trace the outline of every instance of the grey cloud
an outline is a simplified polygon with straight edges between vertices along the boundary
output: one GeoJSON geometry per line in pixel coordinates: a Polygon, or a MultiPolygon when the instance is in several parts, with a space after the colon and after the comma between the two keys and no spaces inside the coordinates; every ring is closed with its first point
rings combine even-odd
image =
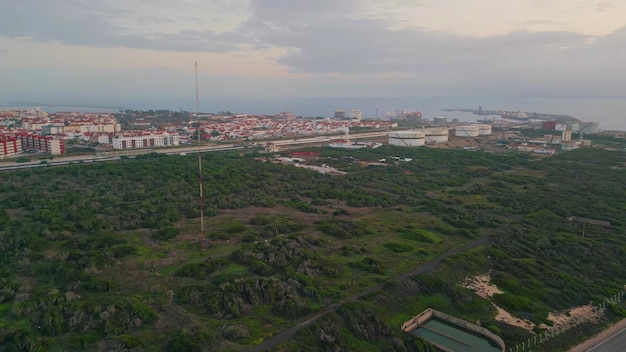
{"type": "Polygon", "coordinates": [[[261,18],[268,21],[272,21],[292,23],[292,22],[309,23],[332,17],[341,19],[353,15],[361,8],[362,0],[343,0],[339,1],[335,0],[297,1],[289,0],[252,0],[251,5],[252,11],[257,18],[261,18]]]}
{"type": "MultiPolygon", "coordinates": [[[[123,14],[125,10],[120,6],[97,6],[97,3],[80,0],[50,1],[43,2],[32,0],[23,0],[16,2],[9,0],[0,0],[0,6],[3,10],[0,14],[0,35],[12,38],[21,38],[39,42],[59,42],[71,45],[98,47],[117,47],[144,48],[156,50],[222,52],[240,49],[249,40],[237,32],[217,33],[212,31],[182,30],[177,33],[162,33],[158,32],[142,33],[133,28],[116,24],[111,20],[123,14]]],[[[168,18],[157,14],[143,16],[144,21],[150,18],[161,22],[168,18]]]]}
{"type": "Polygon", "coordinates": [[[412,28],[392,31],[387,22],[381,20],[318,16],[314,21],[310,15],[293,21],[291,14],[300,10],[289,9],[285,13],[258,11],[242,27],[261,44],[289,48],[286,54],[277,58],[277,62],[298,73],[337,74],[353,77],[371,77],[382,74],[391,74],[409,87],[417,82],[455,89],[473,90],[480,89],[521,94],[539,94],[543,92],[567,91],[571,94],[605,93],[611,90],[611,95],[626,95],[622,82],[626,79],[626,70],[622,69],[626,49],[621,43],[626,42],[626,27],[606,36],[594,37],[568,32],[539,32],[521,31],[504,35],[479,38],[412,28]]]}
{"type": "MultiPolygon", "coordinates": [[[[285,54],[276,58],[276,62],[287,67],[291,72],[316,74],[320,77],[333,74],[374,80],[376,76],[392,74],[395,80],[391,86],[409,90],[416,86],[439,88],[439,95],[448,90],[457,90],[528,94],[563,90],[571,93],[611,92],[615,95],[626,95],[623,82],[626,78],[622,63],[626,61],[626,27],[606,36],[593,37],[567,32],[536,32],[522,31],[505,35],[478,38],[413,28],[391,30],[388,22],[378,19],[357,18],[364,2],[359,0],[328,0],[306,1],[282,0],[250,0],[248,9],[252,11],[249,19],[234,31],[221,33],[187,29],[174,33],[142,33],[111,21],[125,10],[122,0],[111,0],[106,8],[85,0],[42,1],[30,0],[0,0],[0,35],[37,41],[57,41],[73,45],[140,48],[166,51],[219,52],[278,47],[287,49],[285,54]]],[[[211,5],[226,10],[241,9],[246,1],[214,0],[211,5]]],[[[164,20],[163,13],[143,13],[144,19],[164,20]]],[[[199,6],[200,1],[188,0],[179,4],[199,6]]],[[[161,4],[172,6],[169,0],[161,4]]]]}

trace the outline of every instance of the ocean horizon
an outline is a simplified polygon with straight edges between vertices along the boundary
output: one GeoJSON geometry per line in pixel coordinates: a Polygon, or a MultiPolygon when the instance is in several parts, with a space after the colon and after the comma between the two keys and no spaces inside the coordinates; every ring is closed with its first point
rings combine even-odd
{"type": "MultiPolygon", "coordinates": [[[[471,113],[461,112],[443,111],[443,109],[478,109],[480,105],[485,110],[499,110],[566,115],[571,116],[585,122],[598,122],[601,130],[617,130],[626,131],[626,97],[287,97],[283,98],[269,97],[243,98],[237,97],[201,97],[199,104],[200,111],[211,113],[222,111],[228,111],[238,114],[262,114],[273,115],[287,110],[297,116],[314,117],[332,117],[336,109],[344,109],[348,115],[351,109],[360,109],[364,118],[368,119],[385,118],[387,112],[408,111],[420,111],[425,119],[431,119],[436,116],[444,116],[450,119],[456,118],[465,122],[476,122],[480,117],[471,113]]],[[[125,99],[118,102],[94,102],[88,101],[59,104],[15,103],[0,103],[0,108],[33,108],[38,107],[47,112],[69,111],[90,112],[117,112],[124,109],[143,110],[154,109],[195,111],[195,100],[191,99],[125,99]]]]}

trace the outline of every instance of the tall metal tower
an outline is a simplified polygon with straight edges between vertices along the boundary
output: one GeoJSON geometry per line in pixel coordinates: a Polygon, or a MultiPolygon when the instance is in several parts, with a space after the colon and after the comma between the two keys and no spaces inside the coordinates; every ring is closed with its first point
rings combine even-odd
{"type": "Polygon", "coordinates": [[[205,239],[204,216],[204,209],[203,186],[202,166],[201,139],[200,121],[199,112],[199,106],[198,83],[198,65],[196,60],[195,65],[195,82],[196,104],[196,117],[198,125],[197,128],[198,157],[199,177],[199,204],[200,212],[201,234],[201,250],[205,250],[205,239]]]}

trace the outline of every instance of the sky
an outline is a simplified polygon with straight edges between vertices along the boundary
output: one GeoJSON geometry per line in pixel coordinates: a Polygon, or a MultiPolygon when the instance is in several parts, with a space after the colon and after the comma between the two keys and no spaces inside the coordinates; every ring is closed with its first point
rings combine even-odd
{"type": "Polygon", "coordinates": [[[194,62],[198,62],[198,78],[201,97],[309,97],[478,96],[626,96],[626,0],[202,0],[0,0],[0,101],[89,102],[116,103],[138,99],[162,101],[181,99],[195,96],[194,62]]]}

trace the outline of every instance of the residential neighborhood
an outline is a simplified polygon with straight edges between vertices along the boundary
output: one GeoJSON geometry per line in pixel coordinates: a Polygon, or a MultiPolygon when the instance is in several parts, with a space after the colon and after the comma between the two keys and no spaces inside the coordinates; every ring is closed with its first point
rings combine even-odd
{"type": "Polygon", "coordinates": [[[49,113],[38,108],[36,109],[14,109],[0,110],[0,159],[11,158],[30,152],[40,152],[58,155],[67,153],[70,146],[87,146],[104,148],[108,150],[144,148],[167,147],[189,144],[197,139],[199,128],[201,141],[260,140],[296,136],[342,134],[347,128],[386,129],[397,127],[397,123],[384,120],[364,120],[360,118],[345,119],[329,118],[305,118],[297,117],[286,111],[273,116],[261,115],[234,114],[226,112],[214,114],[175,113],[167,111],[122,111],[118,113],[104,112],[61,112],[49,113]]]}

